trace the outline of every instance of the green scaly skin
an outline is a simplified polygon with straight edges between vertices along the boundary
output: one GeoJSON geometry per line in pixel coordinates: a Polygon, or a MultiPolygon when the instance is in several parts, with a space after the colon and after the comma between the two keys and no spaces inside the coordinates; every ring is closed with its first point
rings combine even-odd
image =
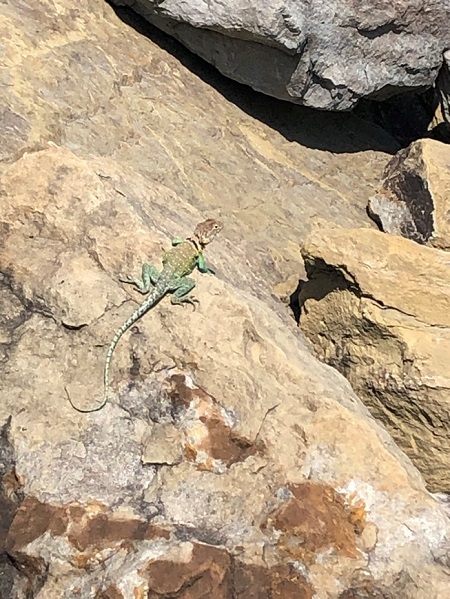
{"type": "Polygon", "coordinates": [[[106,354],[104,373],[104,399],[98,406],[88,409],[82,409],[75,406],[69,396],[69,400],[73,408],[79,412],[86,413],[95,412],[102,409],[108,401],[109,387],[109,373],[112,357],[118,342],[122,336],[137,320],[154,306],[168,293],[172,293],[171,304],[183,304],[188,303],[194,306],[197,301],[189,295],[195,286],[195,280],[188,276],[197,268],[202,273],[215,273],[212,269],[207,266],[203,254],[203,249],[222,228],[222,223],[211,219],[198,225],[192,237],[185,240],[178,238],[172,239],[173,248],[163,254],[163,268],[161,272],[152,264],[148,263],[143,264],[141,280],[129,277],[120,281],[133,284],[140,293],[149,295],[130,317],[116,332],[106,354]]]}

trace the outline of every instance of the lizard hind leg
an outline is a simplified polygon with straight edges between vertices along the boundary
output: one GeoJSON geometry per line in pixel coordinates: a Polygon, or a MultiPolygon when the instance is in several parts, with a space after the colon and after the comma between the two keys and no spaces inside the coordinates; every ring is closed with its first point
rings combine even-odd
{"type": "Polygon", "coordinates": [[[179,305],[187,303],[191,304],[195,311],[196,306],[195,303],[199,301],[189,295],[189,294],[195,286],[195,280],[189,277],[181,277],[171,288],[172,294],[171,299],[171,303],[175,305],[179,305]]]}
{"type": "Polygon", "coordinates": [[[137,279],[130,276],[128,276],[125,278],[121,278],[120,281],[126,283],[133,284],[140,293],[144,294],[148,294],[154,284],[155,286],[158,281],[160,276],[160,272],[157,267],[150,263],[144,263],[142,267],[142,272],[141,279],[137,279]]]}

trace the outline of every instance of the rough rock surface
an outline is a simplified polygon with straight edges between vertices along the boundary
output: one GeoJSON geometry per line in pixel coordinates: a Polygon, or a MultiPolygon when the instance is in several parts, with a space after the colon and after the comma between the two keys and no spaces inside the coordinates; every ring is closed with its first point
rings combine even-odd
{"type": "Polygon", "coordinates": [[[114,280],[123,272],[137,272],[144,258],[156,255],[165,238],[160,232],[176,228],[172,206],[177,203],[178,233],[187,233],[200,215],[165,188],[104,158],[83,159],[60,147],[26,154],[5,170],[0,182],[4,236],[0,253],[3,274],[4,364],[0,385],[2,419],[12,416],[7,439],[14,449],[14,466],[5,482],[23,497],[6,538],[7,553],[28,570],[30,588],[40,588],[37,598],[88,597],[90,592],[132,599],[151,591],[157,595],[231,597],[231,588],[243,588],[236,596],[245,597],[250,582],[257,596],[299,596],[339,597],[348,589],[383,588],[397,596],[422,597],[431,588],[437,598],[446,579],[435,561],[435,553],[445,552],[450,526],[444,513],[427,494],[420,477],[383,430],[372,421],[343,378],[310,355],[289,317],[272,309],[269,291],[260,291],[248,265],[241,261],[238,281],[235,276],[237,254],[226,238],[210,247],[209,258],[220,276],[200,278],[197,293],[202,302],[197,312],[178,312],[164,301],[120,343],[113,364],[114,401],[92,416],[75,413],[65,397],[64,385],[76,403],[87,407],[102,398],[102,364],[110,335],[135,307],[134,295],[114,280]]]}
{"type": "Polygon", "coordinates": [[[450,195],[450,146],[434,140],[425,139],[414,142],[407,148],[398,152],[388,164],[385,170],[385,179],[381,191],[370,199],[368,205],[369,213],[385,232],[400,235],[423,244],[427,244],[442,249],[450,249],[450,195]]]}
{"type": "Polygon", "coordinates": [[[363,3],[352,0],[313,0],[309,1],[279,0],[268,3],[264,0],[252,0],[224,3],[220,1],[140,0],[113,0],[118,4],[131,6],[151,22],[177,38],[189,48],[216,66],[222,73],[269,95],[317,108],[331,110],[347,110],[355,106],[361,97],[383,99],[402,92],[432,86],[443,63],[442,53],[449,49],[450,29],[450,0],[397,0],[391,3],[384,0],[371,0],[363,3]]]}
{"type": "Polygon", "coordinates": [[[309,279],[300,292],[302,311],[300,326],[310,339],[320,357],[343,373],[377,419],[384,423],[394,438],[423,474],[432,490],[448,492],[450,488],[450,440],[448,434],[448,423],[450,419],[450,380],[449,376],[450,342],[450,258],[448,253],[421,246],[403,238],[365,229],[332,229],[319,231],[309,237],[303,248],[309,279]]]}
{"type": "Polygon", "coordinates": [[[122,24],[108,5],[96,0],[58,0],[51,4],[3,3],[0,35],[2,47],[0,135],[0,352],[0,475],[0,595],[8,599],[115,599],[224,597],[349,599],[358,596],[440,599],[448,588],[449,519],[443,507],[427,493],[421,476],[380,425],[376,424],[340,374],[314,359],[288,311],[273,295],[294,288],[302,267],[298,243],[318,218],[369,227],[364,209],[387,160],[396,145],[378,130],[349,115],[325,115],[262,97],[197,64],[176,43],[149,29],[159,45],[122,24]],[[100,412],[86,416],[72,411],[63,386],[78,404],[90,406],[102,397],[102,366],[111,335],[136,306],[136,294],[118,281],[120,275],[139,272],[142,261],[156,258],[172,234],[187,234],[204,215],[222,217],[226,229],[207,254],[218,277],[198,276],[198,311],[176,310],[164,300],[120,341],[112,366],[112,401],[100,412]]]}
{"type": "Polygon", "coordinates": [[[298,281],[301,259],[298,244],[318,218],[328,219],[342,226],[372,226],[366,215],[367,200],[376,190],[388,157],[399,146],[380,129],[348,114],[325,114],[265,97],[226,79],[152,27],[145,30],[155,41],[145,38],[116,18],[111,8],[100,0],[85,0],[72,5],[71,0],[59,0],[53,8],[37,4],[32,12],[19,2],[1,6],[4,17],[0,22],[0,39],[4,47],[0,91],[4,108],[0,112],[0,167],[26,152],[45,147],[48,141],[66,146],[81,156],[106,156],[132,168],[149,180],[161,184],[202,213],[212,212],[227,222],[227,239],[241,251],[240,259],[249,261],[255,271],[261,268],[261,286],[273,286],[295,276],[298,281]],[[39,53],[34,47],[39,36],[39,53]]]}

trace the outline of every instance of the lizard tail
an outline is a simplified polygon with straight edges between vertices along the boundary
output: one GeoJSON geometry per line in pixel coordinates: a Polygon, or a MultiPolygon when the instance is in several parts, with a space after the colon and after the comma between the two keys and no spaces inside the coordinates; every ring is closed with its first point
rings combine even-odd
{"type": "Polygon", "coordinates": [[[75,410],[82,413],[89,413],[99,411],[105,406],[108,401],[109,389],[109,371],[113,353],[122,335],[155,303],[163,296],[156,289],[153,295],[148,297],[146,301],[140,306],[136,310],[130,317],[116,332],[108,348],[105,361],[104,374],[104,396],[102,402],[93,408],[89,408],[85,409],[77,407],[72,401],[66,387],[65,389],[70,403],[75,410]]]}
{"type": "Polygon", "coordinates": [[[102,401],[96,406],[92,408],[80,408],[75,405],[69,395],[66,387],[65,389],[70,403],[75,410],[82,413],[89,413],[101,410],[106,404],[108,400],[109,382],[109,369],[113,353],[118,342],[122,336],[134,323],[137,318],[135,319],[130,318],[127,322],[122,325],[117,331],[107,351],[104,370],[104,396],[102,401]]]}

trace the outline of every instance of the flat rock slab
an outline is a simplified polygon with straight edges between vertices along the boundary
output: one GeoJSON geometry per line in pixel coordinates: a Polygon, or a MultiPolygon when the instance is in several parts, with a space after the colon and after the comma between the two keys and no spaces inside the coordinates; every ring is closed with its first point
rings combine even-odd
{"type": "Polygon", "coordinates": [[[450,487],[450,440],[448,434],[448,423],[450,419],[450,378],[449,374],[450,342],[450,254],[426,247],[403,238],[369,230],[355,229],[324,229],[308,237],[303,249],[309,279],[303,287],[299,297],[302,308],[300,326],[313,343],[318,355],[343,373],[377,419],[384,423],[395,439],[422,472],[432,490],[447,491],[450,487]]]}
{"type": "Polygon", "coordinates": [[[237,1],[225,3],[215,0],[209,2],[170,0],[114,0],[117,5],[129,5],[151,22],[172,35],[228,76],[272,96],[316,108],[330,110],[350,110],[362,98],[384,99],[407,90],[422,89],[433,84],[443,63],[443,52],[448,49],[450,34],[450,0],[433,0],[426,2],[426,11],[423,0],[397,0],[394,4],[376,0],[356,3],[352,0],[317,0],[307,1],[278,0],[268,3],[264,0],[237,1]]]}
{"type": "MultiPolygon", "coordinates": [[[[147,37],[121,21],[103,0],[58,0],[53,5],[31,12],[21,3],[2,5],[0,36],[4,49],[2,57],[5,68],[0,71],[0,94],[4,108],[0,113],[0,170],[25,153],[46,148],[49,141],[68,148],[83,157],[107,157],[165,188],[168,197],[178,197],[206,216],[213,214],[226,222],[228,241],[240,252],[239,261],[249,261],[262,288],[274,286],[294,275],[298,281],[302,263],[298,245],[319,217],[344,226],[374,226],[366,215],[366,203],[377,187],[387,160],[399,147],[386,132],[350,114],[325,114],[260,95],[227,79],[164,34],[148,26],[147,37]],[[34,46],[39,38],[39,52],[34,46]]],[[[177,201],[167,201],[167,210],[177,214],[177,201]]]]}

